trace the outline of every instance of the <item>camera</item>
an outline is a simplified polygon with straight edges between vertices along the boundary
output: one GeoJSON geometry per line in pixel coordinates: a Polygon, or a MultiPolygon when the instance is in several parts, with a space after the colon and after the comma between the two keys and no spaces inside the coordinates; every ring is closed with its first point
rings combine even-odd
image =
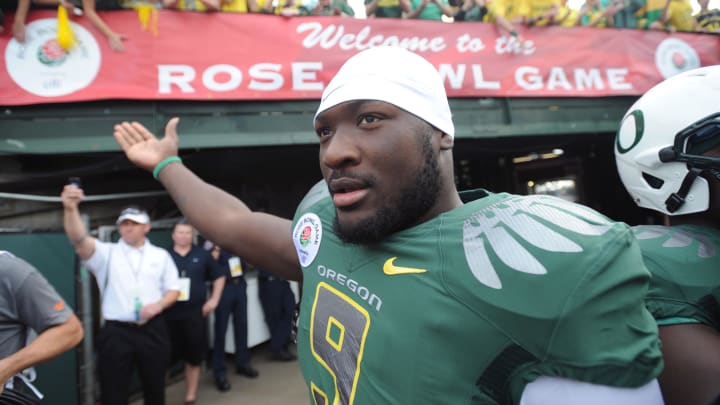
{"type": "Polygon", "coordinates": [[[81,188],[81,181],[80,177],[69,177],[68,180],[68,184],[73,185],[79,188],[81,188]]]}

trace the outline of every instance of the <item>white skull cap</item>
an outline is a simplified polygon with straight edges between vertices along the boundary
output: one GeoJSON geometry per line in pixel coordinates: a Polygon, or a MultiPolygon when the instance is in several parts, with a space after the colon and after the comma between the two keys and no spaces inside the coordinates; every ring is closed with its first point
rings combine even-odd
{"type": "Polygon", "coordinates": [[[420,118],[452,137],[454,136],[454,127],[445,89],[441,76],[434,66],[423,57],[400,47],[381,46],[365,50],[349,58],[342,66],[323,92],[322,98],[314,119],[322,112],[342,103],[357,100],[377,100],[392,104],[420,118]]]}

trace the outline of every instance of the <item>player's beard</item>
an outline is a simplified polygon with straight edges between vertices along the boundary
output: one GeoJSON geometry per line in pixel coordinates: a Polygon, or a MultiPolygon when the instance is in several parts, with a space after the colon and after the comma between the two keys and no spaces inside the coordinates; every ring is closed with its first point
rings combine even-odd
{"type": "Polygon", "coordinates": [[[432,147],[431,140],[433,129],[429,126],[423,135],[423,154],[425,163],[415,176],[411,176],[411,183],[401,189],[399,200],[383,206],[378,209],[374,216],[363,220],[353,226],[348,226],[339,222],[336,214],[334,222],[334,231],[344,243],[357,244],[371,244],[379,242],[392,233],[405,229],[413,225],[421,217],[435,205],[441,185],[437,156],[432,147]]]}

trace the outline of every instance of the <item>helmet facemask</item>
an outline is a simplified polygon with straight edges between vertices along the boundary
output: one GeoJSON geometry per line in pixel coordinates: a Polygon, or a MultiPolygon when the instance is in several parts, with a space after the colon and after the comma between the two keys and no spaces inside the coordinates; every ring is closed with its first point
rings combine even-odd
{"type": "Polygon", "coordinates": [[[707,156],[703,154],[720,147],[720,113],[716,113],[695,122],[676,134],[673,145],[664,148],[659,151],[659,160],[664,163],[673,162],[686,162],[688,171],[679,190],[669,196],[665,203],[669,212],[674,213],[684,204],[687,194],[696,178],[704,173],[708,173],[720,181],[720,156],[707,156]]]}
{"type": "Polygon", "coordinates": [[[656,85],[635,102],[623,118],[616,139],[615,156],[619,175],[625,187],[637,205],[668,215],[681,215],[706,211],[709,207],[710,193],[708,179],[720,179],[720,70],[720,66],[711,66],[693,70],[674,76],[656,85]]]}

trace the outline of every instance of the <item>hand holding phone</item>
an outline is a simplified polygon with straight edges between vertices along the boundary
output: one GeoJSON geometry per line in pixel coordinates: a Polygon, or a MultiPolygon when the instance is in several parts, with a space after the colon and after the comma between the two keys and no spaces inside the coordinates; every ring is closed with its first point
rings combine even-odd
{"type": "Polygon", "coordinates": [[[81,181],[80,177],[69,177],[68,180],[68,184],[73,185],[76,187],[81,188],[81,181]]]}

